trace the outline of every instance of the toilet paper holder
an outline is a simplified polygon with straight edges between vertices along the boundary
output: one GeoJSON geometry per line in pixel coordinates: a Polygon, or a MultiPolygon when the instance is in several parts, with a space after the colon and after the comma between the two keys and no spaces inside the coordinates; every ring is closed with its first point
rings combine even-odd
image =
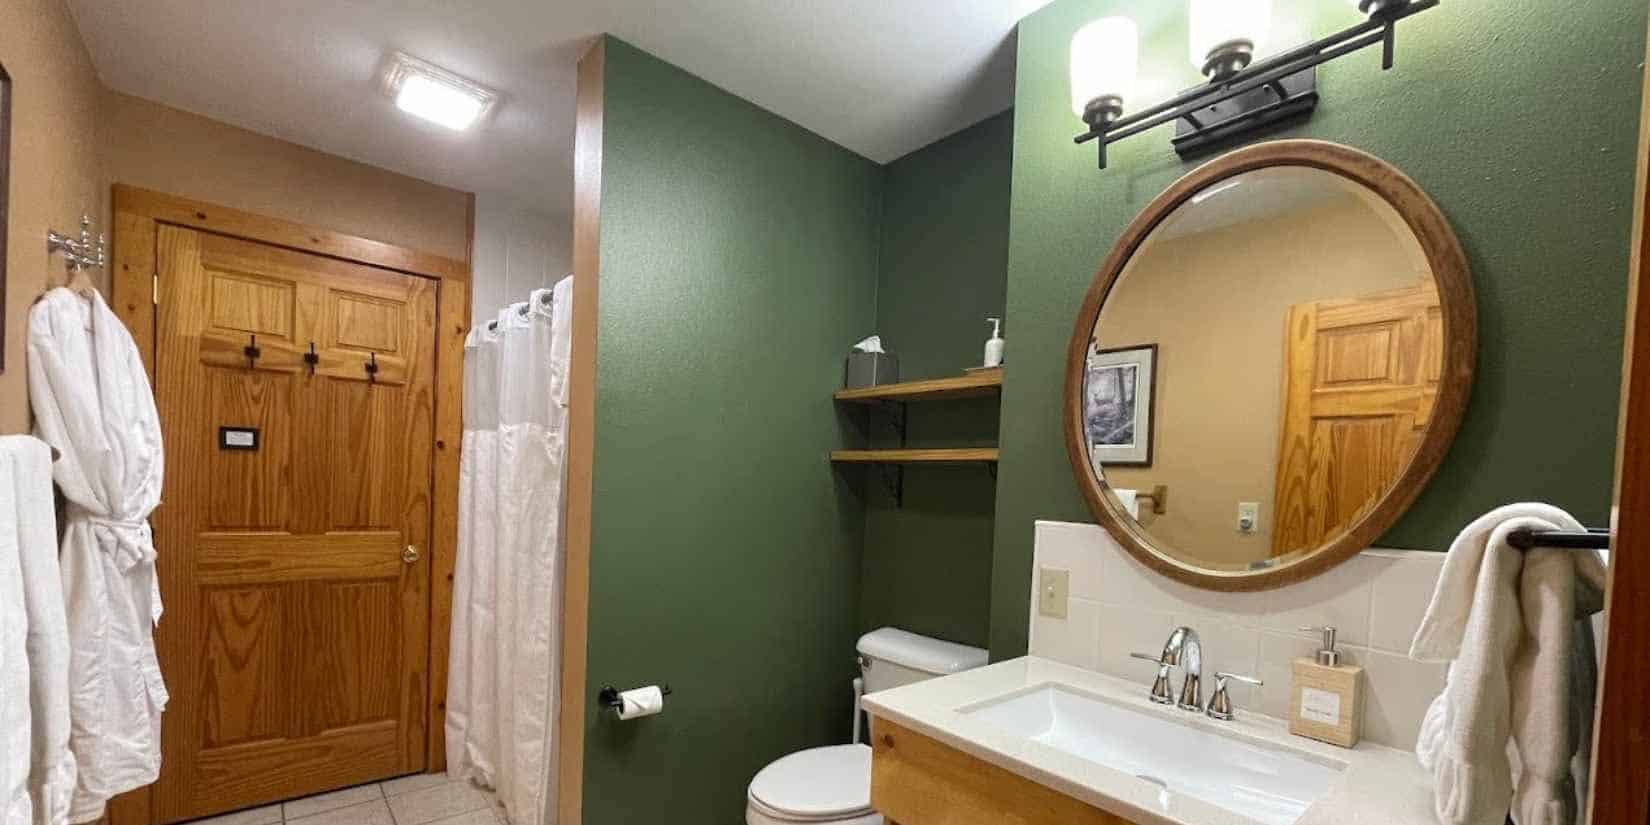
{"type": "MultiPolygon", "coordinates": [[[[623,702],[620,697],[621,691],[610,685],[602,688],[598,693],[597,700],[600,705],[617,713],[619,709],[623,707],[623,702]]],[[[672,688],[667,684],[660,684],[661,695],[668,696],[672,695],[672,688]]]]}

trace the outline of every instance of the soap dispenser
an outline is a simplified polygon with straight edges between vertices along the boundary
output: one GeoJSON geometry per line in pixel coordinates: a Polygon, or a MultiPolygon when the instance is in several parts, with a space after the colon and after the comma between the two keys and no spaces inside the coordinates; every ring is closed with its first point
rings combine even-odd
{"type": "Polygon", "coordinates": [[[993,325],[992,337],[985,342],[983,367],[988,368],[1000,367],[1003,363],[1005,342],[1001,335],[1001,319],[997,317],[988,317],[987,321],[993,325]]]}
{"type": "Polygon", "coordinates": [[[1292,734],[1348,748],[1355,746],[1360,739],[1363,707],[1363,668],[1342,664],[1336,645],[1336,627],[1301,627],[1300,631],[1321,634],[1321,645],[1314,657],[1294,660],[1289,721],[1292,734]]]}

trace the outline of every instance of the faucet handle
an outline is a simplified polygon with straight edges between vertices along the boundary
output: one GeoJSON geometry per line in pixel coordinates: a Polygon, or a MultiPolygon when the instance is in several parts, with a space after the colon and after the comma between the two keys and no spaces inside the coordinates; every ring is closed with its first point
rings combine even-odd
{"type": "Polygon", "coordinates": [[[1147,661],[1157,665],[1158,669],[1149,696],[1152,702],[1160,704],[1173,704],[1174,700],[1171,685],[1171,665],[1163,661],[1160,657],[1138,652],[1131,652],[1131,657],[1147,661]]]}
{"type": "Polygon", "coordinates": [[[1235,716],[1228,690],[1228,681],[1236,681],[1255,686],[1261,686],[1265,683],[1261,679],[1227,672],[1217,672],[1215,676],[1216,680],[1214,691],[1210,698],[1205,714],[1212,718],[1223,721],[1230,720],[1235,716]]]}

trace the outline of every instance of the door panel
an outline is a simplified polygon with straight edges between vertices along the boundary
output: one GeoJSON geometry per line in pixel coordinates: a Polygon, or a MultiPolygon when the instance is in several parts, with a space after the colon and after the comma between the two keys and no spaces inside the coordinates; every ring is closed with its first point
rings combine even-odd
{"type": "Polygon", "coordinates": [[[178,565],[180,590],[163,594],[178,632],[167,634],[159,654],[168,683],[178,686],[164,723],[165,762],[156,795],[160,822],[172,822],[420,770],[424,767],[427,689],[430,499],[436,287],[422,278],[165,225],[156,238],[162,299],[157,318],[157,394],[167,446],[166,492],[155,523],[165,565],[178,565]],[[220,441],[219,427],[256,429],[257,449],[226,449],[220,441]]]}
{"type": "Polygon", "coordinates": [[[1285,390],[1275,497],[1276,519],[1272,555],[1277,556],[1321,545],[1353,523],[1378,500],[1418,448],[1435,403],[1442,366],[1442,323],[1437,289],[1430,283],[1358,299],[1319,302],[1291,307],[1287,320],[1285,390]]]}

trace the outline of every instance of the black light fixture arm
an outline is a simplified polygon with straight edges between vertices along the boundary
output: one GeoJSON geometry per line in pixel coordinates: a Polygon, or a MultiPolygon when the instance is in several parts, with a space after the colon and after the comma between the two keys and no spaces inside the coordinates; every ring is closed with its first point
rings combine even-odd
{"type": "Polygon", "coordinates": [[[1249,66],[1231,77],[1196,87],[1134,114],[1108,122],[1091,123],[1089,130],[1074,139],[1077,145],[1100,139],[1101,168],[1105,168],[1105,146],[1177,120],[1186,119],[1198,130],[1231,127],[1228,121],[1205,125],[1194,119],[1198,112],[1266,87],[1271,87],[1280,102],[1288,97],[1279,84],[1286,78],[1378,43],[1383,44],[1383,70],[1393,66],[1396,22],[1437,6],[1441,0],[1413,0],[1372,15],[1369,19],[1327,37],[1305,44],[1249,66]]]}

